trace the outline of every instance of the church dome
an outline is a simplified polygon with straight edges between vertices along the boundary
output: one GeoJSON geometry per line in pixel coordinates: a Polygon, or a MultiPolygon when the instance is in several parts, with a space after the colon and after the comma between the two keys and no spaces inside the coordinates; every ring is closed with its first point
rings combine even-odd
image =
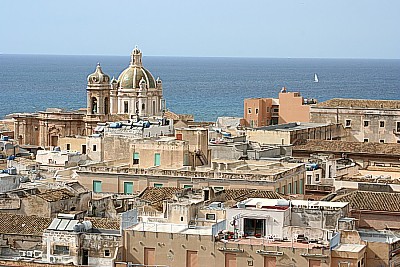
{"type": "Polygon", "coordinates": [[[120,86],[120,88],[125,89],[132,89],[139,88],[139,83],[143,78],[149,88],[155,88],[156,84],[155,79],[149,71],[143,67],[142,62],[142,53],[136,46],[131,54],[131,59],[130,66],[127,68],[119,75],[118,79],[120,86]]]}
{"type": "Polygon", "coordinates": [[[96,68],[95,72],[89,75],[88,76],[87,78],[88,84],[108,84],[110,80],[110,78],[107,74],[103,73],[102,69],[101,68],[100,63],[98,63],[96,68]]]}

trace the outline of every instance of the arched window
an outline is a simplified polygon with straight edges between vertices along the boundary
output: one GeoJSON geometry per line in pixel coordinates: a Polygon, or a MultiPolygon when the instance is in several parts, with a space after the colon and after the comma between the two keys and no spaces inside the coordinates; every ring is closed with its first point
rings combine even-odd
{"type": "Polygon", "coordinates": [[[92,97],[92,110],[91,114],[97,114],[97,99],[96,97],[92,97]]]}

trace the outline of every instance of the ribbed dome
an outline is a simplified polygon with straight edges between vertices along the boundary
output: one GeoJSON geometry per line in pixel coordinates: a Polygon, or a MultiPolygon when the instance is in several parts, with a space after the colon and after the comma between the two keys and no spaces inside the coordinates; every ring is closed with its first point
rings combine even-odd
{"type": "Polygon", "coordinates": [[[143,67],[142,62],[142,53],[136,45],[131,54],[130,66],[122,72],[118,78],[119,84],[122,89],[130,89],[139,88],[139,83],[142,78],[145,80],[148,88],[155,88],[156,84],[155,79],[149,71],[143,67]]]}
{"type": "Polygon", "coordinates": [[[110,80],[110,78],[107,74],[103,73],[102,69],[101,68],[100,63],[98,63],[96,68],[95,72],[89,75],[88,74],[87,80],[89,84],[108,84],[110,80]]]}
{"type": "Polygon", "coordinates": [[[131,65],[126,69],[122,72],[118,78],[119,83],[121,88],[126,89],[130,89],[139,88],[139,83],[142,78],[146,81],[148,88],[155,88],[155,80],[151,73],[146,69],[143,67],[137,66],[133,66],[131,65]]]}

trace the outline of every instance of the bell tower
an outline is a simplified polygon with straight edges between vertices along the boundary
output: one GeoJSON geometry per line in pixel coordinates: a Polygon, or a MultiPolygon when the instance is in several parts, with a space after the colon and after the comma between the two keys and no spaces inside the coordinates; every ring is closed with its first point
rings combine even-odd
{"type": "Polygon", "coordinates": [[[91,134],[93,132],[93,128],[96,127],[97,122],[106,120],[111,111],[110,104],[110,92],[111,90],[110,77],[102,71],[100,64],[98,62],[95,72],[89,75],[87,79],[87,107],[86,126],[87,134],[91,134]]]}

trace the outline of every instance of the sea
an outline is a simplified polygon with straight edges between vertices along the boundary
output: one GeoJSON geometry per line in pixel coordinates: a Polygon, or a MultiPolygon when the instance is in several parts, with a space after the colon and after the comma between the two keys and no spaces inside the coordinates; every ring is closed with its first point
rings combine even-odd
{"type": "MultiPolygon", "coordinates": [[[[316,99],[320,102],[333,98],[387,99],[400,99],[400,60],[366,59],[312,59],[278,58],[244,58],[143,56],[143,65],[156,77],[160,77],[163,82],[163,93],[167,104],[167,108],[176,113],[193,114],[196,121],[214,121],[221,116],[243,116],[243,102],[244,98],[267,97],[276,98],[282,87],[286,87],[288,91],[299,91],[303,97],[316,99]],[[318,74],[319,82],[314,82],[314,73],[318,74]]],[[[96,64],[100,61],[103,71],[109,75],[117,77],[129,64],[130,56],[68,56],[46,55],[18,55],[0,54],[0,91],[1,95],[0,118],[11,113],[40,111],[50,107],[56,107],[70,110],[86,107],[86,77],[95,70],[96,64]]]]}

